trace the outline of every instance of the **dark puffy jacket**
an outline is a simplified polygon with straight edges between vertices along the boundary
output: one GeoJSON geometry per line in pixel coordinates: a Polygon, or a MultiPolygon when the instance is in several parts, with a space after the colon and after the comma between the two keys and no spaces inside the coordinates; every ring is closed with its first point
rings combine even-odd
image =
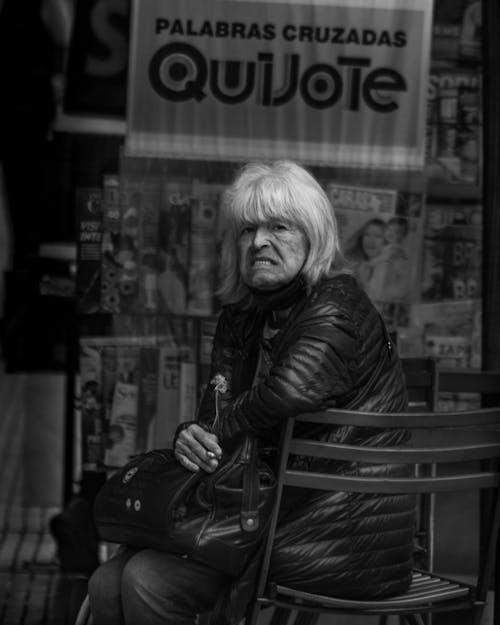
{"type": "MultiPolygon", "coordinates": [[[[228,306],[220,317],[215,336],[211,375],[223,374],[229,387],[222,397],[221,419],[217,429],[223,447],[245,431],[256,433],[265,445],[276,445],[281,425],[288,416],[335,406],[377,411],[405,411],[407,399],[401,365],[380,316],[354,278],[348,275],[339,275],[316,286],[310,294],[302,293],[296,300],[286,320],[272,340],[270,370],[261,382],[252,386],[265,314],[255,309],[244,311],[228,306]]],[[[415,509],[413,498],[402,496],[385,496],[314,493],[303,500],[297,492],[289,494],[280,523],[270,574],[276,580],[306,590],[312,590],[343,597],[374,597],[400,592],[408,586],[411,574],[415,509]]],[[[319,431],[308,427],[302,435],[370,445],[402,444],[407,438],[403,431],[342,427],[319,431]]],[[[215,413],[213,391],[209,386],[200,407],[199,419],[210,424],[215,413]]],[[[343,471],[376,471],[375,467],[335,467],[343,471]]],[[[401,470],[397,467],[383,467],[384,473],[393,474],[401,470]]]]}

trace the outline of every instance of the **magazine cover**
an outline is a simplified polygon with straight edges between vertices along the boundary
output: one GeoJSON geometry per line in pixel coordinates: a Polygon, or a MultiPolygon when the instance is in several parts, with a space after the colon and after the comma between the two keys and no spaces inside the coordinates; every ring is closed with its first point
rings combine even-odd
{"type": "MultiPolygon", "coordinates": [[[[415,306],[414,315],[415,322],[421,331],[422,345],[421,355],[433,357],[441,368],[480,368],[482,363],[481,340],[481,312],[482,308],[480,299],[422,303],[415,306]]],[[[438,411],[470,409],[480,407],[480,395],[472,393],[458,393],[439,393],[438,400],[438,411]]]]}
{"type": "Polygon", "coordinates": [[[136,312],[153,313],[158,312],[159,307],[158,290],[158,280],[159,228],[160,195],[161,185],[160,177],[151,177],[142,178],[142,194],[141,211],[139,217],[138,255],[138,296],[136,304],[136,312]]]}
{"type": "Polygon", "coordinates": [[[335,211],[351,210],[368,213],[381,213],[392,214],[396,212],[397,198],[397,191],[393,189],[373,188],[353,186],[331,183],[327,183],[327,193],[331,203],[335,211]]]}
{"type": "Polygon", "coordinates": [[[475,60],[479,59],[481,55],[481,41],[482,23],[481,0],[435,0],[434,19],[432,43],[432,59],[437,60],[441,59],[447,61],[460,59],[475,60]]]}
{"type": "Polygon", "coordinates": [[[424,236],[422,258],[422,267],[421,296],[424,301],[471,299],[480,297],[482,292],[482,213],[480,204],[457,201],[443,202],[428,201],[424,225],[424,236]]]}
{"type": "Polygon", "coordinates": [[[464,367],[479,368],[481,364],[481,299],[463,299],[458,301],[422,302],[414,305],[412,313],[415,326],[421,332],[422,346],[422,355],[435,357],[441,367],[464,367]]]}
{"type": "Polygon", "coordinates": [[[101,264],[102,242],[102,187],[85,187],[76,189],[75,203],[76,207],[78,239],[77,250],[76,309],[80,314],[92,314],[99,313],[101,309],[101,264]]]}
{"type": "Polygon", "coordinates": [[[427,123],[427,172],[430,178],[451,182],[458,182],[468,184],[479,184],[480,180],[482,133],[481,77],[477,71],[465,68],[441,67],[433,67],[429,79],[427,123]]]}
{"type": "Polygon", "coordinates": [[[157,417],[154,429],[153,444],[154,448],[171,448],[174,436],[179,420],[180,384],[180,355],[179,344],[171,318],[165,320],[168,325],[159,337],[158,346],[158,372],[157,395],[157,417]]]}
{"type": "Polygon", "coordinates": [[[423,301],[437,301],[443,299],[445,290],[444,285],[445,276],[444,267],[444,261],[446,242],[439,237],[425,237],[423,241],[422,252],[422,267],[421,296],[423,301]]]}
{"type": "Polygon", "coordinates": [[[154,336],[147,336],[141,340],[139,360],[138,408],[137,430],[136,441],[136,453],[140,453],[152,449],[154,445],[154,429],[157,416],[158,400],[158,373],[159,358],[158,337],[154,336]]]}
{"type": "Polygon", "coordinates": [[[409,322],[408,306],[414,295],[412,285],[416,285],[417,275],[419,242],[421,238],[421,220],[415,217],[405,216],[396,213],[398,194],[394,190],[354,188],[330,184],[326,189],[336,211],[340,234],[346,256],[352,263],[360,282],[389,325],[406,326],[409,322]]]}
{"type": "Polygon", "coordinates": [[[121,175],[120,180],[120,218],[119,233],[114,248],[113,258],[117,272],[118,294],[118,309],[120,313],[131,313],[136,310],[138,298],[138,285],[140,225],[140,217],[142,213],[143,183],[140,178],[121,175]]]}
{"type": "Polygon", "coordinates": [[[138,395],[140,340],[134,337],[119,337],[104,347],[103,354],[103,393],[106,406],[107,426],[107,441],[105,455],[105,464],[109,467],[119,467],[124,465],[136,451],[136,438],[138,414],[138,395]]]}
{"type": "Polygon", "coordinates": [[[102,381],[102,341],[107,339],[92,337],[79,337],[79,384],[80,388],[79,399],[79,413],[81,449],[80,453],[81,461],[81,470],[95,472],[103,471],[104,463],[105,439],[105,420],[102,381]]]}
{"type": "Polygon", "coordinates": [[[483,89],[479,83],[472,85],[460,85],[458,91],[457,136],[457,149],[460,159],[460,177],[464,183],[476,185],[482,184],[482,141],[483,127],[481,93],[483,89]]]}
{"type": "Polygon", "coordinates": [[[203,316],[210,316],[214,309],[214,293],[216,278],[215,274],[216,268],[216,234],[220,186],[194,181],[193,186],[193,193],[191,205],[191,217],[187,303],[187,314],[203,316]]]}
{"type": "Polygon", "coordinates": [[[103,218],[101,286],[101,308],[103,312],[114,313],[120,312],[120,300],[118,288],[118,270],[115,255],[119,247],[119,242],[121,235],[121,209],[120,184],[118,175],[106,174],[103,178],[103,195],[102,208],[103,218]]]}
{"type": "Polygon", "coordinates": [[[159,305],[159,312],[181,315],[186,313],[190,250],[191,207],[192,195],[190,182],[181,180],[169,180],[163,184],[160,208],[159,223],[159,251],[158,260],[159,268],[157,278],[159,305]]]}

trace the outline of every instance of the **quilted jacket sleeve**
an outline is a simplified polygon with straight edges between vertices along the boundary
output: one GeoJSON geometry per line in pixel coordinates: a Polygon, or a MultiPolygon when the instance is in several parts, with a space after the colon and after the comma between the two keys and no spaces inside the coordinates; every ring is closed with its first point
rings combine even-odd
{"type": "Polygon", "coordinates": [[[232,438],[242,431],[260,434],[276,426],[286,418],[304,412],[321,409],[335,404],[335,398],[346,394],[353,387],[352,368],[357,345],[356,337],[346,320],[339,319],[326,305],[319,315],[317,309],[314,316],[304,318],[280,340],[280,347],[273,359],[274,363],[265,377],[251,388],[225,402],[218,432],[222,440],[232,438]]]}

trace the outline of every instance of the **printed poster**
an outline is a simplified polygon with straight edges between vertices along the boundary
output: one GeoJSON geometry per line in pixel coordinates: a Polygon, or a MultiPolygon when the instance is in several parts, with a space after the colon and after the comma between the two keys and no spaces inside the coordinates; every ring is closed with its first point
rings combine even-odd
{"type": "Polygon", "coordinates": [[[327,192],[336,213],[343,250],[364,289],[390,326],[407,326],[409,322],[409,305],[415,297],[414,286],[417,282],[416,275],[419,244],[421,240],[421,220],[416,217],[398,212],[398,191],[390,189],[353,187],[331,183],[327,187],[327,192]]]}
{"type": "Polygon", "coordinates": [[[311,164],[396,168],[421,168],[424,164],[425,122],[433,0],[313,0],[309,2],[273,0],[219,0],[211,3],[204,0],[133,0],[127,117],[126,153],[132,155],[181,158],[194,156],[212,160],[290,158],[311,164]]]}

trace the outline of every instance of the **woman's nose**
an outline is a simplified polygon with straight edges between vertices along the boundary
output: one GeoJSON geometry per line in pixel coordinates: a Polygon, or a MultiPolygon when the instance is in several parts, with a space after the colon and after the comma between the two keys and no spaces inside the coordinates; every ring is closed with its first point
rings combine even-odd
{"type": "Polygon", "coordinates": [[[259,248],[269,244],[270,238],[270,233],[268,228],[262,226],[258,226],[254,232],[253,242],[253,246],[259,248]]]}

